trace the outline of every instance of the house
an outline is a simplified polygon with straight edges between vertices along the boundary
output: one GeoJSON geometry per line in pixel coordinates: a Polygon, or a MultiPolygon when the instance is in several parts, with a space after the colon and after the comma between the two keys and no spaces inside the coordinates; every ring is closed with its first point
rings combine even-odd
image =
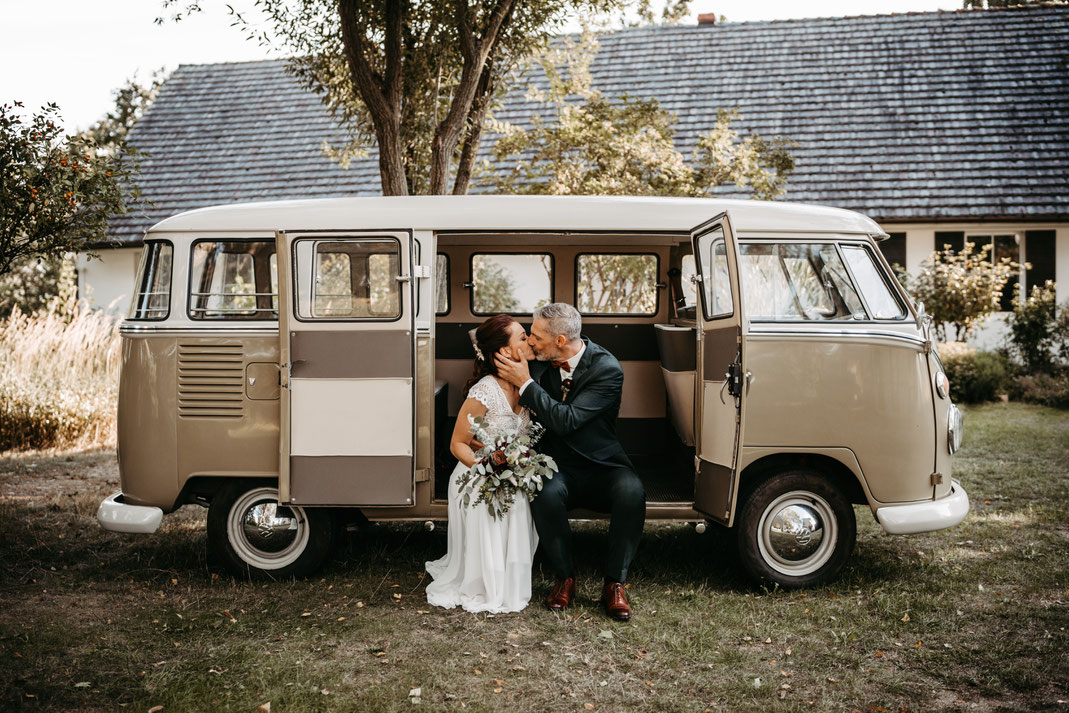
{"type": "MultiPolygon", "coordinates": [[[[1031,263],[1016,290],[1053,279],[1063,284],[1059,299],[1069,299],[1069,7],[1061,6],[627,29],[604,36],[592,71],[594,86],[610,96],[654,97],[677,116],[677,144],[689,155],[698,136],[713,127],[718,107],[737,107],[741,116],[734,126],[744,135],[785,136],[799,142],[785,200],[832,205],[860,211],[876,219],[893,237],[883,245],[890,260],[913,270],[935,248],[969,241],[994,244],[995,253],[1031,263]]],[[[379,174],[375,155],[342,168],[323,155],[323,143],[342,144],[346,135],[331,119],[318,97],[298,86],[279,61],[180,66],[168,80],[150,110],[133,131],[129,141],[152,156],[143,162],[142,192],[155,205],[112,222],[111,236],[121,247],[106,250],[103,261],[79,261],[79,285],[101,306],[130,291],[143,230],[166,216],[200,206],[237,201],[379,194],[379,174]]],[[[506,98],[495,117],[523,126],[539,108],[518,91],[506,98]]],[[[725,186],[716,195],[745,197],[747,192],[725,186]]]]}

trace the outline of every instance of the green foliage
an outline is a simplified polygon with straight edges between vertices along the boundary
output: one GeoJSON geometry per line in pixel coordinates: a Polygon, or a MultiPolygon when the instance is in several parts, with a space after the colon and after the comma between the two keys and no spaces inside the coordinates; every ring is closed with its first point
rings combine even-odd
{"type": "Polygon", "coordinates": [[[741,139],[731,125],[738,117],[737,110],[719,109],[714,130],[700,136],[689,166],[674,144],[675,115],[661,108],[655,99],[638,99],[625,95],[615,102],[592,88],[590,68],[599,46],[593,32],[587,28],[576,42],[566,38],[558,47],[543,51],[537,60],[550,85],[546,93],[532,86],[527,97],[548,107],[550,119],[533,114],[529,131],[503,122],[491,122],[490,127],[501,135],[493,149],[495,164],[512,166],[508,170],[495,171],[487,161],[481,169],[498,191],[510,193],[616,195],[705,196],[717,185],[751,186],[755,198],[770,200],[785,193],[786,179],[795,166],[790,150],[794,143],[782,137],[767,139],[754,135],[741,139]]]}
{"type": "Polygon", "coordinates": [[[946,340],[946,324],[954,325],[956,342],[966,339],[980,322],[990,314],[999,311],[1002,292],[1008,280],[1025,266],[1004,257],[995,263],[989,257],[991,245],[984,245],[979,252],[974,252],[974,243],[966,242],[960,254],[947,246],[942,250],[931,253],[924,261],[918,274],[908,280],[907,286],[914,298],[924,303],[926,311],[933,318],[936,331],[940,341],[946,340]]]}
{"type": "Polygon", "coordinates": [[[1047,373],[1030,374],[1020,375],[1011,380],[1008,387],[1009,397],[1016,400],[1069,410],[1069,374],[1064,373],[1056,375],[1047,373]]]}
{"type": "Polygon", "coordinates": [[[519,307],[519,301],[515,294],[515,282],[511,273],[499,264],[490,259],[479,259],[474,259],[474,281],[477,286],[477,303],[475,307],[477,312],[485,314],[507,313],[516,312],[519,307]]]}
{"type": "Polygon", "coordinates": [[[1008,321],[1010,332],[1010,352],[1019,357],[1025,369],[1032,373],[1054,374],[1069,362],[1069,305],[1057,306],[1054,282],[1048,281],[1043,286],[1035,285],[1028,299],[1016,303],[1008,321]]]}
{"type": "Polygon", "coordinates": [[[73,254],[61,256],[51,256],[47,258],[24,258],[16,262],[8,273],[0,276],[0,319],[8,317],[16,307],[23,312],[30,313],[45,309],[57,298],[60,311],[72,304],[77,295],[77,279],[73,254]]]}
{"type": "Polygon", "coordinates": [[[979,403],[993,400],[1006,383],[1007,375],[1007,365],[1003,356],[993,352],[977,350],[961,342],[951,342],[938,345],[939,356],[950,385],[950,395],[954,401],[965,403],[979,403]]]}
{"type": "Polygon", "coordinates": [[[59,126],[58,107],[51,103],[26,121],[16,110],[23,106],[17,102],[0,106],[0,266],[0,275],[7,273],[19,259],[52,256],[85,249],[88,244],[104,241],[108,217],[128,213],[130,201],[139,195],[133,180],[138,167],[136,155],[131,152],[98,150],[97,144],[90,138],[65,136],[59,126]]]}

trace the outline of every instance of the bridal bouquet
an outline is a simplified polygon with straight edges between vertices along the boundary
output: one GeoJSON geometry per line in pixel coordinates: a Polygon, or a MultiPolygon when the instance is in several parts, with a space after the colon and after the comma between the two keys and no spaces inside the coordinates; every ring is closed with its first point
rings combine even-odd
{"type": "Polygon", "coordinates": [[[543,486],[544,479],[551,479],[558,466],[550,456],[535,451],[533,447],[546,430],[540,424],[532,423],[528,428],[495,430],[492,435],[485,419],[469,417],[473,438],[485,445],[475,452],[476,463],[457,478],[465,507],[485,503],[491,516],[499,519],[508,512],[517,494],[522,493],[529,501],[534,499],[543,486]]]}

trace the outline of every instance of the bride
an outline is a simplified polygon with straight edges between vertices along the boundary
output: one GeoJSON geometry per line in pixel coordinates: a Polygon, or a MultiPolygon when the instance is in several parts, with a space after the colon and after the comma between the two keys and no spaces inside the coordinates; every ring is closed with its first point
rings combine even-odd
{"type": "Polygon", "coordinates": [[[518,406],[518,389],[498,376],[493,355],[500,353],[516,361],[521,353],[528,359],[532,358],[525,330],[512,316],[501,314],[490,318],[476,329],[474,339],[476,358],[473,376],[465,388],[466,398],[461,407],[451,439],[450,450],[459,461],[449,480],[447,552],[442,558],[425,564],[433,580],[426,588],[428,603],[445,608],[463,607],[466,611],[498,613],[519,611],[527,605],[531,595],[532,560],[538,541],[527,498],[518,495],[508,512],[497,519],[490,515],[484,502],[472,507],[464,507],[456,479],[475,463],[469,417],[484,417],[489,433],[505,429],[525,429],[531,424],[528,409],[518,406]]]}

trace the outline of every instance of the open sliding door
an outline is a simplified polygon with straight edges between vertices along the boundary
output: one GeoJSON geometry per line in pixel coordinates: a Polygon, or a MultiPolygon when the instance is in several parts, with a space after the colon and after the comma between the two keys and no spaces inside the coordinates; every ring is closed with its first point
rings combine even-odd
{"type": "Polygon", "coordinates": [[[726,525],[730,525],[737,488],[737,469],[743,434],[743,411],[745,371],[738,269],[738,247],[726,212],[695,228],[691,233],[699,289],[701,313],[697,317],[698,330],[697,435],[696,458],[695,509],[726,525]]]}
{"type": "Polygon", "coordinates": [[[328,505],[405,506],[414,503],[414,303],[412,291],[412,238],[408,231],[377,231],[373,232],[278,233],[277,242],[282,382],[280,451],[280,501],[296,505],[328,505]]]}

